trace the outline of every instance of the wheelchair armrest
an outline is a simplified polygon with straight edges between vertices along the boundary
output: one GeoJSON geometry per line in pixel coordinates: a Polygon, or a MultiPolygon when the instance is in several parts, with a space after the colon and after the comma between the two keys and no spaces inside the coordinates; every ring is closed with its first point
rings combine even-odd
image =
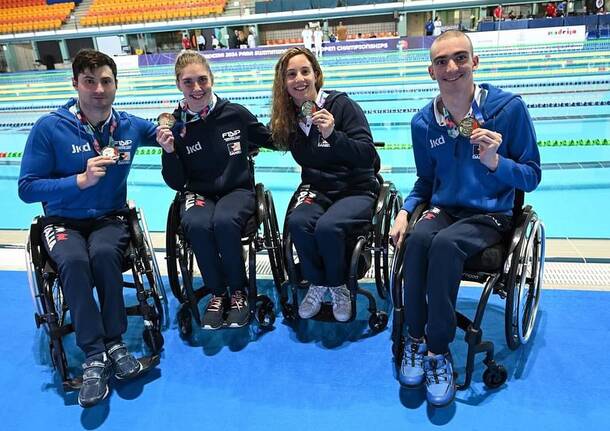
{"type": "Polygon", "coordinates": [[[529,223],[530,218],[532,217],[534,212],[531,205],[527,205],[516,218],[514,221],[514,228],[512,238],[511,238],[508,250],[508,255],[512,254],[518,245],[522,238],[524,234],[526,228],[529,223]]]}
{"type": "Polygon", "coordinates": [[[128,220],[128,224],[132,239],[134,244],[137,249],[139,249],[143,246],[144,242],[144,238],[142,230],[140,226],[139,217],[138,212],[134,205],[129,207],[128,220]]]}
{"type": "Polygon", "coordinates": [[[422,202],[415,208],[413,212],[408,215],[408,222],[407,233],[413,229],[413,225],[420,219],[424,211],[428,208],[429,204],[428,202],[422,202]]]}

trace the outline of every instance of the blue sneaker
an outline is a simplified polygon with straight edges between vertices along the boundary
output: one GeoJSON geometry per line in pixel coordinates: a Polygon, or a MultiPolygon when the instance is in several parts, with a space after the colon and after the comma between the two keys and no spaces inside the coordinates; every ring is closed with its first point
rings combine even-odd
{"type": "Polygon", "coordinates": [[[423,363],[424,357],[427,353],[427,346],[425,341],[416,339],[408,335],[405,339],[405,345],[398,378],[401,385],[409,387],[413,387],[421,385],[424,380],[424,372],[423,363]]]}
{"type": "Polygon", "coordinates": [[[455,396],[456,390],[451,355],[449,353],[432,356],[425,356],[424,361],[424,369],[426,381],[427,400],[431,404],[437,407],[441,407],[446,406],[452,402],[455,396]]]}

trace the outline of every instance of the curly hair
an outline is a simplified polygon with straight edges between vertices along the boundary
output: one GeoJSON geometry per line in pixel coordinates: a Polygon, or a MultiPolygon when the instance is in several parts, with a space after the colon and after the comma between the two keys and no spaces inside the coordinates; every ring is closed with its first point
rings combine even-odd
{"type": "Polygon", "coordinates": [[[288,150],[290,145],[289,136],[297,128],[297,113],[294,108],[294,104],[286,89],[286,75],[288,64],[290,59],[298,55],[304,55],[311,65],[315,76],[315,87],[318,92],[323,85],[323,74],[319,63],[314,55],[307,49],[300,47],[294,47],[288,49],[280,58],[275,67],[275,73],[272,91],[271,122],[270,122],[274,146],[279,149],[284,150],[288,150]]]}
{"type": "Polygon", "coordinates": [[[209,73],[212,84],[214,83],[214,77],[207,59],[198,52],[193,50],[184,50],[175,58],[175,72],[176,80],[178,81],[182,72],[188,65],[193,64],[201,64],[207,71],[209,73]]]}

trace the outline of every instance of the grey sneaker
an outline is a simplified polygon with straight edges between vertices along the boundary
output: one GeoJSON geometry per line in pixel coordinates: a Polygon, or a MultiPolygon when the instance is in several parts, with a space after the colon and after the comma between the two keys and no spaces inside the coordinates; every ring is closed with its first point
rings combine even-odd
{"type": "Polygon", "coordinates": [[[132,378],[139,374],[142,369],[142,365],[132,354],[128,352],[126,345],[123,343],[116,343],[107,350],[115,371],[115,377],[120,380],[132,378]]]}
{"type": "Polygon", "coordinates": [[[309,288],[307,293],[305,297],[299,306],[298,312],[300,317],[303,319],[308,319],[316,315],[320,310],[323,298],[327,290],[327,287],[314,285],[312,284],[309,288]]]}
{"type": "Polygon", "coordinates": [[[342,286],[330,287],[330,291],[332,299],[333,314],[336,320],[340,322],[346,322],[351,318],[352,314],[352,307],[351,302],[350,293],[348,289],[345,285],[340,285],[342,286]]]}
{"type": "Polygon", "coordinates": [[[83,380],[78,397],[78,402],[80,406],[85,408],[93,406],[107,397],[109,393],[108,383],[112,370],[112,363],[107,354],[104,352],[90,357],[86,359],[82,366],[84,371],[83,374],[83,380]]]}

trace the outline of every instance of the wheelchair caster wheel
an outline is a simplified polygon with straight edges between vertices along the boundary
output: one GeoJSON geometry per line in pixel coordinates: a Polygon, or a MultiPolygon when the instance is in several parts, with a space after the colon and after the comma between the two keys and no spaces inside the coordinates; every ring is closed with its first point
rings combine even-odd
{"type": "Polygon", "coordinates": [[[484,383],[487,387],[491,389],[495,389],[499,387],[505,383],[508,376],[505,367],[499,364],[494,364],[487,367],[483,374],[483,379],[484,383]]]}
{"type": "Polygon", "coordinates": [[[290,322],[294,322],[298,319],[297,308],[293,304],[287,303],[282,306],[282,312],[285,319],[290,322]]]}
{"type": "Polygon", "coordinates": [[[145,343],[151,351],[155,354],[159,353],[162,349],[164,344],[164,340],[163,336],[159,330],[150,328],[146,328],[143,332],[143,339],[145,343]]]}
{"type": "Polygon", "coordinates": [[[260,328],[268,329],[272,327],[275,322],[276,317],[274,312],[272,303],[262,303],[257,306],[255,315],[260,328]]]}
{"type": "Polygon", "coordinates": [[[40,314],[36,313],[34,315],[36,327],[39,328],[43,324],[45,320],[40,314]]]}
{"type": "Polygon", "coordinates": [[[369,319],[369,326],[372,332],[376,334],[382,331],[387,327],[388,321],[388,314],[382,311],[377,311],[376,313],[371,315],[369,319]]]}
{"type": "Polygon", "coordinates": [[[192,318],[190,310],[186,307],[181,307],[177,314],[177,318],[179,329],[180,335],[183,337],[187,337],[191,335],[192,331],[192,318]]]}

